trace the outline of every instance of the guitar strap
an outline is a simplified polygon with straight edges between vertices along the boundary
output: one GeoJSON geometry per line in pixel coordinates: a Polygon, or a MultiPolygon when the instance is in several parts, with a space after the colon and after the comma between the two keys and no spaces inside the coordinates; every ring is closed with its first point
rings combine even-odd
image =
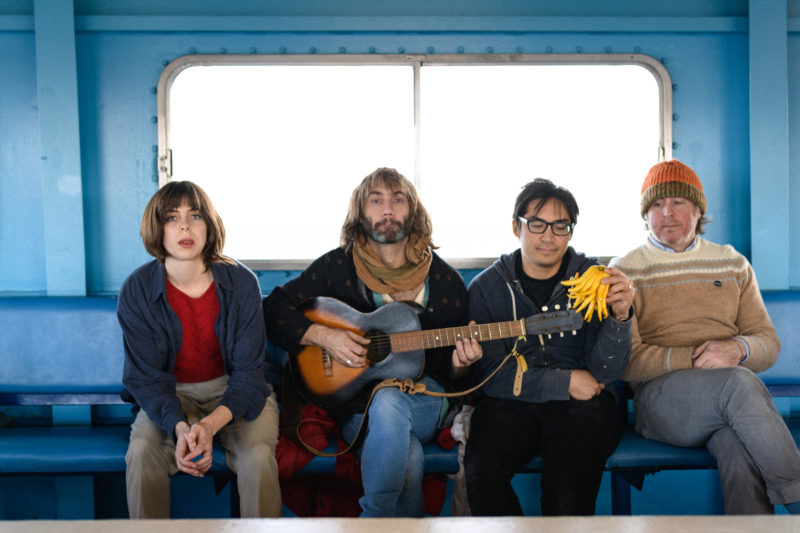
{"type": "Polygon", "coordinates": [[[299,442],[310,452],[315,455],[325,457],[337,457],[351,451],[359,441],[368,417],[367,413],[375,394],[382,388],[395,387],[409,394],[424,394],[436,397],[457,397],[471,394],[483,386],[498,373],[508,360],[515,356],[517,360],[517,368],[514,389],[514,393],[517,397],[521,388],[522,373],[527,369],[523,356],[517,352],[516,348],[518,340],[526,338],[523,336],[518,338],[512,350],[494,370],[480,383],[463,391],[447,393],[443,392],[429,391],[424,383],[415,382],[411,379],[392,378],[384,380],[375,386],[367,402],[363,417],[355,436],[348,446],[342,450],[334,453],[325,452],[317,449],[305,442],[300,435],[300,428],[304,422],[301,420],[297,427],[297,437],[299,442]]]}

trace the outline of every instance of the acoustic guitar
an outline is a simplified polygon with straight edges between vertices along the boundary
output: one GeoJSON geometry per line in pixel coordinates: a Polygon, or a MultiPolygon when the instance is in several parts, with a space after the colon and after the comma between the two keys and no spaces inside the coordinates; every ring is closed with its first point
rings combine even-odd
{"type": "Polygon", "coordinates": [[[410,305],[400,302],[391,302],[370,313],[362,313],[334,298],[320,297],[309,300],[303,304],[302,311],[305,317],[317,324],[352,331],[369,339],[366,367],[350,368],[340,363],[319,346],[304,346],[296,356],[289,358],[292,377],[300,392],[307,400],[322,407],[333,407],[354,398],[364,386],[373,381],[393,378],[414,379],[420,377],[424,368],[424,349],[454,346],[459,339],[474,338],[480,342],[529,335],[561,333],[581,329],[583,319],[571,309],[537,314],[521,320],[479,325],[473,325],[421,331],[417,313],[410,305]]]}

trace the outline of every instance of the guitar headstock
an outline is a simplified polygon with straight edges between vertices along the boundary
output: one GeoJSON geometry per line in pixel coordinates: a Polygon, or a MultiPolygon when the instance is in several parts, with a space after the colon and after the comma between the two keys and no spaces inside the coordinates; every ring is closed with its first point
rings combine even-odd
{"type": "Polygon", "coordinates": [[[565,309],[557,311],[541,313],[532,316],[525,319],[526,333],[533,335],[558,333],[570,331],[576,331],[582,327],[583,323],[582,317],[572,309],[565,309]]]}

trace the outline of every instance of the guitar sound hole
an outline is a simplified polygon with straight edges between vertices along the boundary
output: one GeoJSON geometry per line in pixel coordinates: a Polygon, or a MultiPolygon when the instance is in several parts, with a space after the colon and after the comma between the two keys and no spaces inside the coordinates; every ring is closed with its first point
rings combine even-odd
{"type": "Polygon", "coordinates": [[[367,359],[372,362],[377,363],[383,361],[390,353],[389,337],[383,331],[372,329],[374,330],[369,330],[363,335],[367,338],[371,339],[371,341],[367,348],[368,348],[367,359]]]}

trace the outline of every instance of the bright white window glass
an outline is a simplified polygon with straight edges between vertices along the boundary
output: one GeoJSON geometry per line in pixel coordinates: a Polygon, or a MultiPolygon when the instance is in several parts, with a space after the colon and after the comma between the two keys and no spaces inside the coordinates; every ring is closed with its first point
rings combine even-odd
{"type": "Polygon", "coordinates": [[[420,69],[419,175],[415,177],[413,68],[407,65],[311,65],[194,66],[179,72],[170,89],[169,147],[173,152],[173,180],[191,179],[207,190],[222,216],[228,233],[225,253],[240,260],[311,260],[337,245],[350,193],[362,178],[379,166],[393,166],[416,183],[434,222],[434,239],[442,256],[449,259],[494,258],[519,246],[511,230],[513,203],[522,185],[536,177],[545,177],[573,191],[581,211],[571,245],[589,255],[610,256],[622,254],[642,243],[646,232],[638,210],[640,185],[649,167],[658,160],[659,130],[659,90],[653,73],[637,65],[423,65],[420,69]]]}
{"type": "Polygon", "coordinates": [[[433,216],[435,239],[444,257],[494,257],[520,246],[512,233],[513,203],[522,186],[536,177],[543,177],[569,189],[576,198],[580,211],[571,246],[590,255],[611,256],[622,254],[643,243],[646,234],[639,212],[640,186],[648,169],[658,161],[659,129],[659,88],[653,75],[643,67],[629,65],[610,66],[598,65],[516,65],[512,66],[432,66],[423,68],[421,79],[422,149],[421,180],[426,204],[433,216]]]}
{"type": "Polygon", "coordinates": [[[171,86],[169,113],[170,147],[173,151],[173,180],[194,180],[210,195],[227,228],[225,254],[238,259],[311,259],[338,245],[340,229],[345,218],[350,193],[361,179],[380,166],[392,166],[413,177],[414,127],[413,114],[413,69],[408,66],[278,66],[195,66],[180,72],[171,86]]]}

